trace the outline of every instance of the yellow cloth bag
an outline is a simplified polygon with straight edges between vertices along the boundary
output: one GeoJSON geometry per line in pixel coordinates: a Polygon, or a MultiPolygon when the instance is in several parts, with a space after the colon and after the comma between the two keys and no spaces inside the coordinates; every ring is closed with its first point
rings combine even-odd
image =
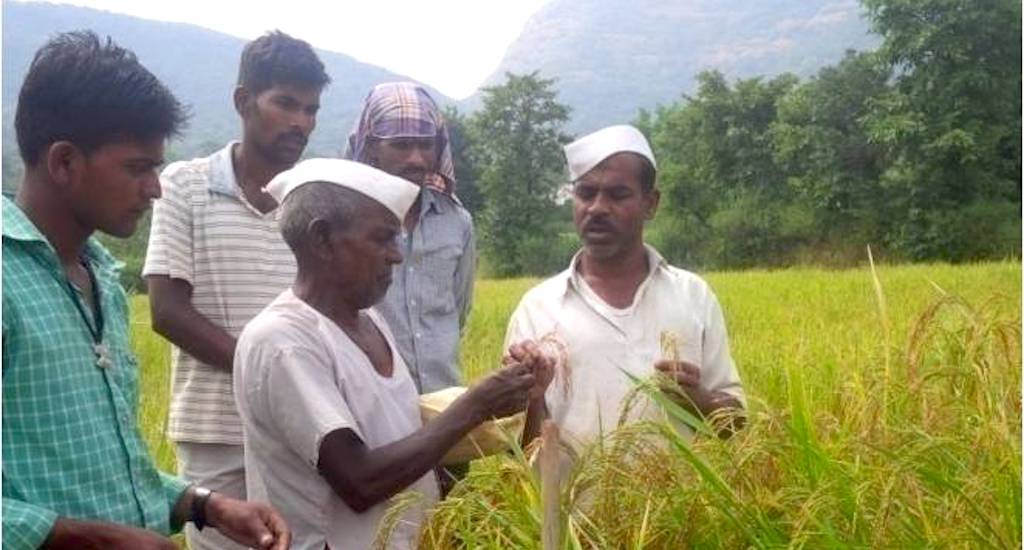
{"type": "MultiPolygon", "coordinates": [[[[525,422],[525,413],[519,413],[509,417],[483,422],[452,447],[442,459],[442,464],[451,464],[464,463],[475,459],[509,450],[509,440],[518,441],[521,437],[525,422]]],[[[468,391],[466,387],[457,386],[420,396],[420,411],[423,422],[427,423],[436,417],[464,393],[468,391]]]]}

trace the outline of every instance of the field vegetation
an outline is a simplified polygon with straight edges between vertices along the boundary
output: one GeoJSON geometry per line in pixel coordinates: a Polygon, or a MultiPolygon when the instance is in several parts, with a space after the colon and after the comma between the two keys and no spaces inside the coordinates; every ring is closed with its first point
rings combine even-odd
{"type": "MultiPolygon", "coordinates": [[[[618,430],[586,452],[559,492],[560,544],[563,548],[932,547],[1020,548],[1021,544],[1021,266],[1016,261],[963,265],[878,266],[876,278],[868,268],[837,271],[813,269],[711,273],[706,276],[719,296],[728,319],[733,353],[748,393],[750,423],[740,434],[726,441],[700,436],[690,443],[658,425],[636,425],[618,430]]],[[[527,452],[477,461],[469,477],[437,508],[421,535],[422,548],[540,548],[542,524],[541,488],[527,452]]],[[[462,352],[463,371],[470,382],[498,364],[506,321],[521,296],[536,279],[480,280],[462,352]]],[[[167,345],[149,330],[145,296],[133,300],[134,339],[143,366],[140,419],[150,445],[164,469],[173,470],[173,449],[163,438],[169,374],[167,345]]]]}

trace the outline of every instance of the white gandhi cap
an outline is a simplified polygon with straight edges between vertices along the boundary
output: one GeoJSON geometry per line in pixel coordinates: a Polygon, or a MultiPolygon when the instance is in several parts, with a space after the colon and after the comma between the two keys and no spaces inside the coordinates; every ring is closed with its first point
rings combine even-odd
{"type": "Polygon", "coordinates": [[[576,181],[608,157],[621,152],[630,152],[638,154],[649,160],[655,169],[657,167],[653,153],[646,139],[641,132],[631,125],[617,125],[604,128],[580,138],[564,147],[571,181],[576,181]]]}
{"type": "Polygon", "coordinates": [[[351,189],[365,195],[386,207],[401,221],[419,194],[420,187],[406,180],[386,173],[363,163],[340,159],[316,158],[300,162],[290,169],[280,173],[267,184],[266,190],[280,205],[291,192],[307,183],[316,182],[327,182],[351,189]]]}

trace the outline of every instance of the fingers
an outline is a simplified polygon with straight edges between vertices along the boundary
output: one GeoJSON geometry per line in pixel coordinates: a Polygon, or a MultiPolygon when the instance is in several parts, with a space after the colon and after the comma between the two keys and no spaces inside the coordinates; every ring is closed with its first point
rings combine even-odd
{"type": "Polygon", "coordinates": [[[269,542],[270,544],[264,547],[273,550],[288,550],[291,540],[291,533],[283,518],[275,510],[267,508],[265,513],[267,518],[266,523],[273,534],[269,542]]]}
{"type": "Polygon", "coordinates": [[[538,345],[533,340],[525,340],[509,347],[508,351],[511,356],[521,362],[528,362],[529,358],[537,357],[541,355],[538,345]]]}
{"type": "Polygon", "coordinates": [[[290,530],[281,516],[273,509],[265,505],[256,505],[254,519],[250,524],[252,529],[251,534],[253,539],[257,541],[254,547],[269,550],[285,550],[290,547],[291,535],[290,530]]]}
{"type": "Polygon", "coordinates": [[[700,378],[700,370],[697,366],[687,362],[682,361],[660,360],[655,363],[655,369],[669,376],[680,385],[689,386],[695,386],[699,384],[700,378]]]}
{"type": "Polygon", "coordinates": [[[246,531],[244,535],[245,542],[257,548],[266,549],[270,548],[274,543],[276,538],[269,529],[267,523],[269,519],[269,513],[262,506],[252,505],[246,517],[245,525],[246,531]]]}
{"type": "Polygon", "coordinates": [[[508,389],[513,392],[521,392],[525,391],[533,386],[536,380],[535,370],[530,365],[522,363],[516,363],[510,366],[504,368],[511,379],[511,388],[508,389]]]}

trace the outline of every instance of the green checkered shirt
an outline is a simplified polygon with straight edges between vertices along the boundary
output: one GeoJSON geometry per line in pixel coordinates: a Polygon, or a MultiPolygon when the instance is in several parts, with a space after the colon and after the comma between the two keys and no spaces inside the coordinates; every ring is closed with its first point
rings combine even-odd
{"type": "Polygon", "coordinates": [[[69,293],[65,276],[53,247],[18,207],[5,196],[2,203],[2,345],[2,520],[4,549],[37,548],[44,542],[57,517],[114,522],[169,534],[171,510],[187,484],[157,471],[137,428],[137,364],[130,349],[126,297],[118,282],[118,268],[113,257],[92,238],[84,248],[99,291],[104,324],[103,340],[109,348],[113,367],[98,368],[92,337],[69,293]]]}

